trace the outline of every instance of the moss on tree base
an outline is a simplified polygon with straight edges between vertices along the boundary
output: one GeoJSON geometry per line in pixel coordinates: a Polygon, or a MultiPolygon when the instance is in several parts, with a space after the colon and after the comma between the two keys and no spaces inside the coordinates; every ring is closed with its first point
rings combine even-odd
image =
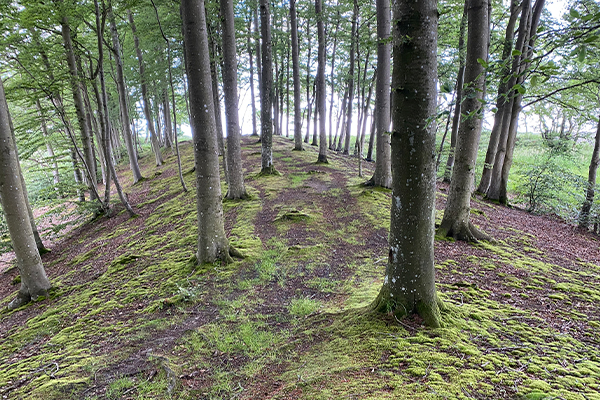
{"type": "Polygon", "coordinates": [[[415,304],[407,299],[402,300],[401,298],[392,296],[388,287],[384,285],[373,303],[372,302],[371,308],[379,313],[392,314],[399,320],[412,315],[417,315],[423,319],[425,325],[432,328],[437,328],[442,327],[440,310],[445,308],[440,300],[436,298],[433,302],[429,302],[422,300],[417,300],[415,304]]]}

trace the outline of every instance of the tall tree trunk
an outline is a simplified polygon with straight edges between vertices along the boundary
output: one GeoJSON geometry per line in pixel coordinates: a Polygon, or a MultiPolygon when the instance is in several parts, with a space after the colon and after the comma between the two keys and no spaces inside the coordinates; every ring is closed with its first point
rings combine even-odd
{"type": "Polygon", "coordinates": [[[191,125],[193,133],[197,195],[198,238],[196,257],[199,264],[219,261],[230,262],[230,247],[224,231],[223,211],[221,197],[219,165],[217,146],[216,127],[211,80],[211,73],[204,0],[182,0],[181,7],[184,35],[184,45],[186,49],[186,66],[190,91],[191,125]]]}
{"type": "MultiPolygon", "coordinates": [[[[263,74],[262,60],[261,47],[262,43],[261,34],[261,30],[259,22],[258,11],[260,7],[260,3],[256,2],[256,7],[253,8],[254,29],[256,61],[257,76],[259,97],[262,102],[262,87],[263,83],[262,72],[263,74]]],[[[261,135],[262,133],[262,126],[261,128],[261,135]]],[[[261,119],[262,122],[262,116],[261,119]]]]}
{"type": "Polygon", "coordinates": [[[373,119],[371,123],[371,130],[369,140],[369,144],[367,153],[366,160],[370,162],[373,161],[372,156],[376,133],[377,125],[377,107],[376,105],[373,114],[373,119]]]}
{"type": "Polygon", "coordinates": [[[468,0],[468,35],[465,71],[465,82],[462,118],[457,138],[455,166],[442,221],[438,231],[440,235],[453,237],[458,240],[475,241],[479,239],[490,239],[487,235],[479,231],[470,221],[470,203],[478,146],[481,134],[483,107],[482,103],[485,80],[485,70],[480,60],[487,60],[489,23],[488,16],[488,0],[468,0]]]}
{"type": "MultiPolygon", "coordinates": [[[[508,181],[510,169],[512,165],[514,149],[516,142],[516,137],[518,129],[518,119],[521,111],[522,93],[517,91],[514,101],[509,130],[505,155],[501,173],[499,200],[502,204],[508,204],[508,181]]],[[[537,0],[534,7],[533,7],[527,46],[524,50],[524,64],[520,70],[519,76],[517,81],[518,85],[522,85],[525,78],[525,71],[530,67],[537,34],[537,29],[542,12],[545,0],[537,0]]]]}
{"type": "Polygon", "coordinates": [[[234,19],[233,4],[232,0],[220,0],[220,7],[223,24],[223,32],[222,30],[224,67],[222,71],[223,79],[223,86],[225,98],[225,110],[227,129],[227,152],[226,154],[228,162],[228,190],[226,197],[230,199],[242,199],[247,197],[247,195],[244,183],[241,152],[238,107],[237,72],[237,63],[234,19]]]}
{"type": "Polygon", "coordinates": [[[502,56],[503,64],[500,75],[496,105],[496,112],[494,118],[494,122],[489,141],[481,178],[477,190],[478,193],[487,194],[492,175],[492,169],[494,165],[504,119],[503,118],[506,111],[506,107],[509,102],[507,99],[508,85],[510,70],[508,63],[512,53],[515,27],[519,14],[520,6],[518,0],[511,0],[510,15],[506,30],[502,56]]]}
{"type": "Polygon", "coordinates": [[[273,125],[272,116],[273,82],[272,55],[272,50],[270,4],[268,0],[260,0],[261,34],[262,44],[261,48],[262,58],[262,69],[261,106],[261,174],[272,174],[276,172],[273,165],[272,146],[273,125]]]}
{"type": "Polygon", "coordinates": [[[227,184],[228,176],[229,178],[223,127],[222,129],[221,109],[218,80],[218,65],[217,61],[218,55],[217,43],[214,39],[215,33],[214,35],[215,28],[208,21],[208,37],[210,61],[211,82],[212,86],[213,102],[215,114],[215,119],[217,134],[217,142],[219,155],[222,156],[223,167],[225,179],[227,184]]]}
{"type": "Polygon", "coordinates": [[[457,137],[460,121],[463,98],[463,89],[466,57],[465,50],[465,32],[467,27],[468,15],[468,1],[465,1],[459,32],[459,39],[458,48],[459,66],[457,74],[455,104],[451,130],[450,148],[444,172],[443,182],[447,183],[451,182],[452,170],[454,165],[457,137]]]}
{"type": "Polygon", "coordinates": [[[332,138],[333,132],[333,111],[335,88],[335,78],[334,74],[335,70],[335,56],[337,48],[339,27],[341,19],[339,9],[337,12],[335,28],[333,36],[333,47],[331,55],[331,66],[330,75],[331,85],[329,113],[329,149],[334,151],[335,147],[335,142],[332,138]]]}
{"type": "Polygon", "coordinates": [[[600,118],[599,120],[595,137],[595,144],[589,168],[588,178],[585,198],[579,216],[578,224],[580,228],[588,230],[590,218],[590,213],[595,195],[595,189],[597,177],[597,172],[600,161],[600,118]]]}
{"type": "Polygon", "coordinates": [[[158,167],[164,163],[161,152],[159,141],[156,133],[152,115],[150,108],[150,102],[145,74],[145,69],[142,52],[140,46],[136,28],[133,17],[133,15],[129,9],[128,12],[128,16],[133,35],[135,48],[138,59],[141,83],[141,87],[143,103],[143,107],[148,129],[155,157],[155,162],[158,167]]]}
{"type": "Polygon", "coordinates": [[[501,189],[501,181],[502,169],[507,149],[508,138],[513,107],[515,96],[515,88],[518,78],[518,74],[521,68],[524,55],[525,46],[528,40],[530,24],[531,8],[531,0],[523,0],[520,20],[516,45],[511,68],[510,74],[510,78],[507,83],[507,91],[504,97],[505,101],[502,110],[502,119],[500,123],[498,144],[486,197],[492,200],[499,200],[501,189]]]}
{"type": "Polygon", "coordinates": [[[328,147],[326,129],[326,91],[325,72],[326,60],[325,51],[326,43],[324,24],[324,16],[322,0],[315,0],[315,9],[317,21],[318,41],[318,57],[316,90],[317,108],[317,113],[319,120],[319,151],[317,163],[328,163],[327,154],[328,147]]]}
{"type": "Polygon", "coordinates": [[[33,235],[32,226],[25,197],[25,189],[19,174],[14,171],[20,171],[19,162],[11,128],[10,118],[3,85],[0,79],[0,142],[2,143],[0,151],[0,197],[13,248],[14,249],[21,278],[21,286],[16,298],[9,303],[8,308],[15,309],[27,303],[31,300],[35,301],[42,296],[46,296],[51,286],[44,270],[39,252],[33,235]]]}
{"type": "MultiPolygon", "coordinates": [[[[101,94],[98,105],[101,110],[100,116],[104,118],[103,140],[105,157],[107,165],[107,181],[106,183],[107,193],[110,189],[110,178],[115,183],[115,187],[121,202],[131,217],[137,216],[130,205],[128,200],[124,194],[117,175],[111,153],[111,147],[109,142],[111,129],[110,124],[108,108],[108,99],[104,75],[103,62],[103,48],[104,26],[101,22],[104,18],[100,11],[98,0],[94,0],[96,15],[96,26],[98,45],[98,75],[101,86],[101,94]]],[[[105,203],[109,206],[108,199],[105,203]]]]}
{"type": "Polygon", "coordinates": [[[354,4],[352,20],[351,37],[351,46],[349,58],[348,87],[349,98],[347,104],[346,133],[343,154],[348,155],[349,151],[351,135],[353,110],[354,94],[354,88],[355,56],[358,36],[357,33],[357,21],[359,9],[357,0],[354,0],[354,4]]]}
{"type": "Polygon", "coordinates": [[[252,119],[252,132],[251,136],[258,136],[257,130],[256,111],[255,97],[254,84],[254,65],[252,48],[251,37],[251,21],[249,18],[248,22],[248,26],[247,45],[249,65],[250,79],[249,79],[251,103],[252,119]]]}
{"type": "Polygon", "coordinates": [[[168,93],[166,85],[163,89],[162,98],[162,106],[164,124],[164,128],[165,146],[172,149],[173,145],[173,123],[171,117],[171,113],[168,93]]]}
{"type": "Polygon", "coordinates": [[[303,151],[301,125],[302,125],[301,104],[301,86],[299,68],[299,54],[298,31],[297,15],[295,5],[297,0],[290,0],[290,16],[291,26],[292,68],[294,95],[294,141],[295,145],[294,150],[299,151],[303,151]]]}
{"type": "Polygon", "coordinates": [[[342,103],[338,115],[336,127],[336,133],[334,139],[334,150],[338,151],[338,153],[342,149],[341,145],[345,136],[345,124],[344,122],[346,118],[346,112],[348,97],[348,86],[345,87],[344,95],[342,99],[342,103]],[[339,138],[337,137],[339,132],[339,138]]]}
{"type": "Polygon", "coordinates": [[[390,41],[390,27],[391,23],[389,6],[389,2],[377,0],[377,32],[378,42],[377,69],[375,119],[377,125],[376,160],[374,175],[367,184],[388,188],[392,188],[391,158],[390,135],[387,133],[390,128],[390,85],[389,81],[390,71],[391,46],[390,41]]]}
{"type": "Polygon", "coordinates": [[[86,117],[84,101],[81,92],[81,87],[75,54],[73,49],[70,26],[67,16],[63,16],[61,20],[61,30],[63,42],[65,47],[71,80],[71,84],[76,112],[79,125],[85,163],[89,172],[89,180],[88,184],[92,198],[94,191],[91,187],[95,187],[97,182],[96,177],[97,170],[96,163],[93,152],[93,147],[90,128],[89,121],[86,117]]]}
{"type": "MultiPolygon", "coordinates": [[[[422,0],[415,2],[394,2],[394,34],[393,119],[392,145],[393,157],[393,178],[390,232],[390,248],[384,283],[378,296],[373,305],[375,309],[401,317],[411,314],[417,314],[431,327],[440,327],[439,301],[435,290],[434,244],[435,160],[432,156],[435,152],[435,126],[428,121],[436,116],[437,83],[437,29],[438,13],[436,0],[422,0]],[[410,37],[410,41],[400,39],[410,37]]],[[[378,0],[377,9],[386,6],[378,0]]]]}
{"type": "MultiPolygon", "coordinates": [[[[306,35],[308,42],[308,49],[306,63],[306,88],[307,110],[307,120],[306,133],[304,141],[305,143],[309,143],[310,133],[310,125],[312,113],[312,103],[310,95],[310,79],[312,66],[311,65],[311,55],[312,51],[311,38],[312,36],[310,28],[310,20],[311,19],[307,18],[306,31],[306,35]]],[[[312,95],[315,96],[315,94],[312,95]]]]}

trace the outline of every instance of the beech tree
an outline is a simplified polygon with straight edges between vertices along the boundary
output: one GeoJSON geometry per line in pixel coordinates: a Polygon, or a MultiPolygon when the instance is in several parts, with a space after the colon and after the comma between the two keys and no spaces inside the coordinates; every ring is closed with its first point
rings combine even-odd
{"type": "Polygon", "coordinates": [[[242,199],[247,197],[243,176],[241,152],[237,85],[238,83],[234,17],[232,0],[220,0],[220,9],[223,22],[223,30],[222,34],[223,48],[223,56],[224,68],[222,69],[223,81],[223,87],[225,98],[225,109],[227,132],[227,148],[226,155],[227,159],[228,189],[226,197],[230,199],[242,199]]]}
{"type": "Polygon", "coordinates": [[[270,3],[266,0],[260,0],[261,36],[262,74],[262,82],[260,90],[261,100],[261,174],[272,174],[276,172],[273,165],[272,148],[273,123],[272,116],[273,82],[272,53],[272,47],[270,19],[270,3]]]}
{"type": "Polygon", "coordinates": [[[216,261],[228,262],[232,261],[230,254],[230,246],[224,230],[223,211],[221,196],[220,179],[216,128],[213,99],[205,9],[203,0],[182,0],[181,5],[181,11],[183,23],[186,64],[190,93],[190,121],[193,135],[196,179],[198,235],[196,258],[198,263],[212,263],[216,261]]]}
{"type": "Polygon", "coordinates": [[[21,286],[16,298],[9,303],[8,308],[15,309],[31,301],[35,301],[41,297],[46,295],[51,286],[44,270],[34,237],[26,202],[24,189],[19,173],[20,169],[14,140],[11,128],[10,117],[3,84],[0,79],[0,144],[0,200],[4,213],[21,278],[21,286]]]}
{"type": "Polygon", "coordinates": [[[457,239],[470,241],[490,238],[478,230],[470,221],[470,200],[474,179],[477,150],[481,134],[483,107],[483,97],[485,81],[485,72],[484,65],[487,59],[489,30],[488,13],[488,0],[468,0],[468,36],[464,78],[465,82],[460,126],[457,137],[455,164],[443,218],[438,231],[440,235],[453,237],[457,239]]]}
{"type": "Polygon", "coordinates": [[[587,185],[585,197],[579,216],[578,224],[580,228],[587,229],[590,221],[590,213],[595,195],[595,190],[598,167],[600,163],[600,118],[599,120],[596,132],[592,156],[589,168],[587,185]]]}
{"type": "Polygon", "coordinates": [[[389,41],[390,33],[390,14],[389,1],[385,0],[379,0],[377,4],[377,46],[378,58],[377,67],[375,121],[377,131],[376,150],[376,163],[374,175],[366,184],[389,188],[392,184],[390,135],[388,133],[390,126],[390,84],[389,80],[390,72],[391,45],[389,41]]]}
{"type": "Polygon", "coordinates": [[[393,49],[394,68],[392,85],[393,89],[393,130],[391,135],[392,167],[393,172],[389,254],[384,283],[374,305],[375,310],[392,313],[398,317],[414,314],[420,315],[428,326],[440,327],[440,303],[436,294],[433,244],[434,240],[435,164],[435,120],[437,95],[437,31],[438,13],[436,0],[423,0],[418,2],[398,1],[394,3],[394,33],[393,49]]]}
{"type": "Polygon", "coordinates": [[[325,65],[326,61],[325,52],[325,40],[324,19],[322,0],[315,0],[315,9],[317,20],[318,44],[318,62],[317,69],[316,96],[317,104],[315,118],[319,117],[319,148],[318,163],[328,163],[327,156],[327,151],[328,147],[327,143],[326,126],[326,94],[325,71],[325,65]]]}
{"type": "Polygon", "coordinates": [[[303,150],[301,126],[302,126],[301,101],[301,89],[299,59],[298,27],[296,9],[295,5],[297,0],[290,0],[290,13],[291,31],[292,69],[293,80],[294,100],[294,139],[295,145],[294,150],[301,151],[303,150]]]}

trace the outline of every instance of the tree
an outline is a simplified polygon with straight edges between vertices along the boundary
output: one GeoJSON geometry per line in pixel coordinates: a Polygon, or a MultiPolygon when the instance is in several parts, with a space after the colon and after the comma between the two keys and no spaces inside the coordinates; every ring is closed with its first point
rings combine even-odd
{"type": "Polygon", "coordinates": [[[272,148],[273,123],[272,118],[273,82],[272,53],[272,47],[270,19],[270,3],[266,0],[260,0],[261,36],[262,44],[261,48],[262,60],[262,72],[261,101],[261,174],[272,174],[276,172],[273,165],[272,148]]]}
{"type": "Polygon", "coordinates": [[[130,168],[133,175],[133,182],[136,183],[143,178],[138,164],[137,155],[133,141],[127,99],[125,82],[121,52],[121,48],[111,2],[108,3],[108,16],[110,27],[112,42],[112,52],[114,57],[116,69],[116,81],[117,85],[120,109],[121,122],[123,130],[123,134],[130,163],[130,168]]]}
{"type": "Polygon", "coordinates": [[[589,168],[586,195],[580,212],[578,224],[580,228],[587,229],[590,221],[590,213],[595,195],[595,191],[597,172],[600,161],[600,118],[599,120],[595,137],[595,143],[589,168]]]}
{"type": "Polygon", "coordinates": [[[184,35],[184,43],[186,54],[186,66],[190,91],[190,101],[191,123],[194,145],[197,203],[198,237],[196,257],[198,263],[211,263],[216,261],[231,262],[229,243],[224,231],[223,210],[221,199],[221,195],[217,139],[210,69],[209,51],[204,3],[204,0],[182,0],[181,5],[184,35]]]}
{"type": "Polygon", "coordinates": [[[142,93],[143,107],[148,129],[149,130],[152,146],[154,152],[156,165],[159,166],[163,164],[163,160],[160,148],[160,144],[156,132],[150,107],[150,102],[148,90],[142,51],[140,47],[139,40],[136,27],[131,10],[128,10],[128,14],[130,25],[133,35],[135,48],[139,65],[140,79],[140,84],[142,93]]]}
{"type": "Polygon", "coordinates": [[[327,151],[328,147],[327,143],[326,126],[326,94],[325,71],[326,62],[325,51],[325,42],[324,17],[322,0],[315,0],[315,9],[317,21],[318,41],[318,60],[317,71],[316,94],[317,105],[316,109],[315,118],[319,117],[319,153],[317,162],[322,163],[328,163],[327,156],[327,151]]]}
{"type": "Polygon", "coordinates": [[[291,0],[290,3],[291,38],[292,56],[292,70],[294,94],[294,139],[295,145],[294,150],[303,151],[301,125],[302,127],[301,100],[301,89],[299,65],[299,54],[298,31],[297,15],[295,5],[297,0],[291,0]]]}
{"type": "Polygon", "coordinates": [[[20,174],[14,172],[20,170],[16,149],[11,128],[10,117],[3,84],[0,79],[0,140],[2,144],[0,150],[0,199],[7,223],[21,278],[21,286],[16,298],[9,303],[8,308],[15,309],[31,301],[35,301],[46,295],[51,286],[43,267],[40,255],[37,248],[33,233],[25,199],[25,193],[20,174]]]}
{"type": "Polygon", "coordinates": [[[232,0],[220,0],[220,6],[223,28],[222,36],[223,44],[223,56],[224,68],[222,69],[223,81],[223,87],[225,98],[225,110],[227,130],[227,150],[226,155],[227,159],[228,189],[226,197],[230,199],[242,199],[247,197],[243,176],[241,152],[237,84],[238,79],[237,72],[237,63],[233,6],[232,0]]]}
{"type": "Polygon", "coordinates": [[[435,126],[433,122],[436,112],[437,90],[437,31],[438,13],[436,0],[424,0],[416,2],[400,1],[394,3],[394,33],[393,112],[393,130],[391,136],[393,180],[390,231],[390,248],[384,283],[373,307],[382,312],[390,312],[399,317],[417,313],[429,326],[440,327],[439,301],[436,293],[433,245],[434,239],[435,165],[435,126]]]}
{"type": "Polygon", "coordinates": [[[388,1],[383,0],[377,2],[377,46],[378,56],[376,90],[375,121],[377,129],[376,148],[376,163],[374,175],[367,183],[369,185],[379,186],[387,188],[391,188],[392,182],[390,136],[388,133],[390,126],[390,85],[389,81],[390,69],[391,45],[389,41],[390,33],[390,10],[388,1]]]}
{"type": "Polygon", "coordinates": [[[475,169],[477,150],[481,134],[483,107],[483,97],[485,81],[485,71],[484,66],[487,61],[489,29],[487,0],[468,0],[468,31],[467,50],[465,68],[465,85],[464,89],[461,122],[457,137],[455,165],[443,219],[438,231],[440,235],[453,237],[460,240],[472,241],[480,239],[488,239],[489,237],[477,229],[470,221],[470,201],[475,169]]]}

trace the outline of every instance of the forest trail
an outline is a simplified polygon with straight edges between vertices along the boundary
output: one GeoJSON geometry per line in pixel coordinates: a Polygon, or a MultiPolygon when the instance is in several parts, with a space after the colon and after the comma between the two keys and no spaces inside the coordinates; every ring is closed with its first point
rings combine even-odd
{"type": "MultiPolygon", "coordinates": [[[[121,169],[123,183],[139,218],[130,219],[116,204],[116,215],[84,223],[70,232],[42,258],[55,289],[50,298],[19,311],[0,314],[0,395],[4,398],[80,399],[85,398],[130,399],[151,398],[203,399],[436,398],[600,398],[600,277],[600,253],[598,237],[551,218],[537,216],[473,199],[472,221],[497,240],[493,243],[472,244],[435,240],[438,291],[447,308],[442,329],[424,329],[417,318],[396,321],[370,313],[368,307],[381,286],[386,264],[390,192],[361,186],[372,174],[372,164],[365,163],[365,178],[358,178],[357,158],[329,153],[330,165],[316,164],[317,149],[307,145],[305,152],[293,152],[293,142],[280,137],[274,139],[274,165],[281,175],[260,177],[260,146],[254,137],[244,137],[242,147],[246,183],[251,200],[224,202],[226,231],[230,240],[247,258],[227,266],[189,264],[195,245],[195,197],[181,192],[172,155],[162,167],[154,167],[150,155],[141,160],[145,181],[132,187],[127,169],[121,169]]],[[[0,306],[4,307],[17,290],[15,269],[0,274],[0,306]]],[[[184,172],[194,166],[190,144],[182,145],[184,172]]],[[[440,221],[448,187],[439,186],[436,219],[440,221]]],[[[193,188],[194,174],[186,173],[185,180],[193,188]]]]}

